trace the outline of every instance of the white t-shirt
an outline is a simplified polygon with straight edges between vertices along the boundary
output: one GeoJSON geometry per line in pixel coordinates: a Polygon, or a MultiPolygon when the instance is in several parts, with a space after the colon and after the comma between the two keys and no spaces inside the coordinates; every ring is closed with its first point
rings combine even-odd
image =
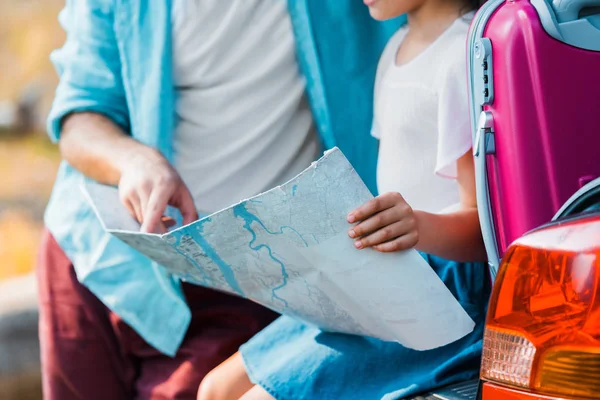
{"type": "Polygon", "coordinates": [[[305,82],[299,72],[295,54],[295,44],[286,0],[175,0],[172,8],[174,76],[177,93],[177,123],[174,139],[174,165],[192,193],[197,209],[202,212],[213,212],[249,197],[292,178],[317,158],[321,150],[313,125],[312,116],[304,96],[305,82]]]}
{"type": "Polygon", "coordinates": [[[466,40],[472,13],[458,19],[433,43],[413,60],[400,66],[396,65],[396,53],[409,28],[402,27],[389,41],[380,60],[378,68],[375,91],[373,135],[380,139],[379,158],[377,172],[378,189],[380,193],[400,192],[412,208],[430,212],[440,212],[459,203],[459,192],[456,180],[457,170],[456,161],[472,147],[470,119],[468,99],[466,55],[466,40]]]}

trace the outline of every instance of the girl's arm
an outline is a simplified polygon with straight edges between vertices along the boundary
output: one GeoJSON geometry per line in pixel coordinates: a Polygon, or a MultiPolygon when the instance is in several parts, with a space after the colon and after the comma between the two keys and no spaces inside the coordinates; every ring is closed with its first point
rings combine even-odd
{"type": "Polygon", "coordinates": [[[460,201],[461,208],[455,212],[444,214],[434,214],[421,211],[415,211],[415,217],[417,222],[419,238],[416,248],[421,251],[455,261],[486,261],[487,259],[479,222],[476,197],[473,158],[470,151],[457,161],[457,179],[459,187],[460,201]]]}
{"type": "Polygon", "coordinates": [[[399,251],[414,247],[421,251],[454,261],[486,261],[486,255],[479,223],[476,200],[474,169],[472,154],[468,152],[457,161],[457,178],[460,194],[460,210],[446,214],[435,214],[411,209],[399,193],[387,193],[379,196],[348,214],[348,221],[352,223],[360,221],[360,223],[349,230],[349,236],[355,239],[355,247],[360,249],[370,247],[383,252],[399,251]]]}

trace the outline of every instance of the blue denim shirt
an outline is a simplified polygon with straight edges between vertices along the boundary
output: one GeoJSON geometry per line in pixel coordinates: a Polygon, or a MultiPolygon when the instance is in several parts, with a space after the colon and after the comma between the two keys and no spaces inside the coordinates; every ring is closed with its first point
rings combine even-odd
{"type": "MultiPolygon", "coordinates": [[[[48,133],[55,142],[59,139],[62,117],[74,111],[92,111],[106,115],[140,142],[160,150],[168,159],[172,158],[172,139],[176,94],[173,83],[170,0],[68,0],[59,18],[67,33],[66,44],[50,56],[61,76],[48,122],[48,133]]],[[[324,147],[339,146],[373,190],[374,186],[377,144],[369,135],[372,113],[372,92],[377,60],[386,41],[402,21],[397,20],[382,24],[371,19],[365,6],[359,0],[288,0],[302,74],[306,75],[308,96],[324,147]]],[[[63,161],[46,214],[45,224],[73,263],[79,280],[107,306],[119,315],[149,343],[166,354],[174,356],[186,332],[191,315],[182,293],[179,280],[155,263],[104,231],[80,189],[84,176],[63,161]]]]}

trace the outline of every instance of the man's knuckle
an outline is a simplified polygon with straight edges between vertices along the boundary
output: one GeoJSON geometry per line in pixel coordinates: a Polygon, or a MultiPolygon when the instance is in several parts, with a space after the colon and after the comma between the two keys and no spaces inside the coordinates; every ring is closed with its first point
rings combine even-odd
{"type": "Polygon", "coordinates": [[[166,172],[166,174],[165,175],[168,181],[174,183],[174,184],[180,181],[179,176],[176,172],[170,169],[166,172]]]}
{"type": "Polygon", "coordinates": [[[161,188],[167,190],[172,190],[175,188],[176,184],[173,178],[170,173],[166,172],[161,174],[157,177],[156,184],[161,188]]]}
{"type": "Polygon", "coordinates": [[[147,192],[151,191],[153,187],[153,183],[151,179],[145,179],[141,181],[139,186],[141,190],[147,192]]]}
{"type": "Polygon", "coordinates": [[[177,188],[177,182],[173,180],[169,180],[165,182],[164,186],[167,190],[167,191],[171,193],[175,191],[177,188]]]}
{"type": "Polygon", "coordinates": [[[161,173],[157,173],[154,178],[154,182],[158,185],[165,185],[166,182],[168,182],[169,178],[168,174],[164,172],[159,172],[161,173]]]}
{"type": "Polygon", "coordinates": [[[129,200],[129,199],[133,193],[133,188],[129,186],[121,186],[119,189],[119,198],[123,201],[129,200]]]}

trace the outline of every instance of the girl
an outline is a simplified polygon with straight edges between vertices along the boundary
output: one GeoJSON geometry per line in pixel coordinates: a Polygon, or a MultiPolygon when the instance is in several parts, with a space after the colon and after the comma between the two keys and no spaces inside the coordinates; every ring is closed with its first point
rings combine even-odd
{"type": "Polygon", "coordinates": [[[391,38],[379,62],[375,91],[373,135],[380,140],[378,171],[378,190],[383,194],[348,214],[349,236],[358,251],[368,248],[383,252],[401,251],[413,247],[419,250],[477,324],[476,329],[461,340],[441,348],[420,352],[405,348],[399,344],[364,337],[327,333],[287,317],[280,318],[241,348],[239,352],[207,376],[199,389],[198,399],[288,400],[299,399],[396,399],[458,381],[476,377],[479,366],[483,326],[489,290],[487,270],[484,264],[475,262],[485,260],[476,204],[466,77],[466,38],[473,10],[479,5],[460,0],[364,0],[374,18],[384,20],[407,13],[408,23],[391,38]]]}

